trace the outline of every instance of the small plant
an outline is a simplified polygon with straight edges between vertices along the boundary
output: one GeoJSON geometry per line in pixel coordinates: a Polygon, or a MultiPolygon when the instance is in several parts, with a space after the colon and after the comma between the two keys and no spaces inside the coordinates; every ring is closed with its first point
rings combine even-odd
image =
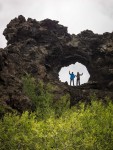
{"type": "Polygon", "coordinates": [[[53,100],[53,96],[50,92],[52,88],[50,84],[44,85],[43,82],[41,82],[36,85],[36,82],[34,78],[29,75],[28,75],[24,77],[23,80],[23,90],[25,93],[31,100],[34,106],[36,114],[37,114],[37,118],[43,119],[48,117],[51,114],[53,114],[52,105],[53,100]]]}
{"type": "Polygon", "coordinates": [[[34,105],[36,105],[37,101],[36,88],[36,83],[34,78],[32,77],[30,76],[32,75],[27,74],[29,75],[27,75],[22,78],[23,84],[23,90],[26,95],[31,99],[34,105]]]}

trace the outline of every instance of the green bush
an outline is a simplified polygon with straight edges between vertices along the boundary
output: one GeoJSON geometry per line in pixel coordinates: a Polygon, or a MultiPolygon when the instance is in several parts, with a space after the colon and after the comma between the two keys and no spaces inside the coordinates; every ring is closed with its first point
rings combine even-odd
{"type": "Polygon", "coordinates": [[[23,113],[21,117],[16,114],[7,114],[5,115],[3,120],[0,121],[0,150],[58,150],[94,150],[112,150],[113,148],[113,105],[110,101],[106,106],[101,103],[102,102],[92,101],[91,106],[86,106],[88,107],[84,109],[85,105],[84,104],[80,104],[80,108],[78,109],[74,107],[63,112],[63,113],[59,118],[55,118],[53,115],[48,117],[46,120],[37,120],[37,116],[33,113],[29,114],[28,112],[23,113]]]}
{"type": "Polygon", "coordinates": [[[28,75],[24,77],[23,78],[23,90],[26,95],[30,98],[34,106],[37,118],[40,119],[45,119],[49,117],[50,115],[54,114],[53,110],[52,109],[52,105],[53,99],[52,101],[53,97],[52,94],[50,92],[51,88],[52,88],[50,84],[47,84],[46,86],[42,83],[44,82],[40,82],[37,86],[35,80],[35,79],[29,75],[28,75]]]}
{"type": "Polygon", "coordinates": [[[28,112],[24,112],[21,117],[16,114],[10,115],[12,114],[5,115],[3,122],[1,119],[0,124],[0,150],[25,150],[36,149],[36,144],[34,144],[35,140],[37,136],[36,135],[36,122],[33,114],[29,115],[28,116],[28,112]]]}
{"type": "Polygon", "coordinates": [[[31,99],[34,105],[38,104],[37,103],[37,99],[36,90],[36,83],[34,78],[29,75],[27,75],[22,78],[23,84],[23,90],[26,95],[31,99]]]}
{"type": "Polygon", "coordinates": [[[66,109],[69,109],[70,105],[70,96],[71,95],[67,94],[63,96],[57,101],[55,103],[53,106],[55,113],[55,117],[61,117],[59,116],[63,115],[64,112],[68,110],[66,109]]]}
{"type": "Polygon", "coordinates": [[[67,94],[63,96],[61,96],[61,97],[58,101],[53,103],[54,95],[53,97],[52,91],[53,91],[55,87],[50,84],[44,85],[44,83],[42,82],[38,83],[38,85],[36,85],[36,82],[34,78],[29,75],[26,75],[26,76],[22,78],[23,82],[23,90],[26,95],[30,98],[34,106],[37,118],[40,119],[44,119],[48,118],[48,117],[53,115],[53,116],[55,115],[57,117],[61,116],[63,112],[69,108],[70,104],[70,102],[69,95],[67,94]]]}

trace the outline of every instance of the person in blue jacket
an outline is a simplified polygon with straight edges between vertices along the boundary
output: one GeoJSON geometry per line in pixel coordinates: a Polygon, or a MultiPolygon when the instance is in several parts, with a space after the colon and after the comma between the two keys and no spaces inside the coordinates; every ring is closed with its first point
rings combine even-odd
{"type": "Polygon", "coordinates": [[[74,79],[76,75],[74,75],[73,71],[71,74],[69,70],[70,80],[70,86],[73,81],[73,87],[74,85],[74,79]]]}

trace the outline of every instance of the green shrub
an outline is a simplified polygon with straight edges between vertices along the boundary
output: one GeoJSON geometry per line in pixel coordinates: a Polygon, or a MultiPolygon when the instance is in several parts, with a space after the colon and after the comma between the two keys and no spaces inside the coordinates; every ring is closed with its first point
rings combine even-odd
{"type": "Polygon", "coordinates": [[[53,106],[52,108],[53,100],[53,96],[50,92],[50,87],[51,89],[50,85],[46,85],[46,87],[41,81],[38,85],[38,89],[40,94],[37,96],[37,100],[36,107],[37,105],[36,111],[37,117],[43,119],[45,119],[51,116],[52,115],[54,115],[53,106]]]}
{"type": "Polygon", "coordinates": [[[23,84],[23,90],[26,95],[31,99],[34,105],[36,105],[37,101],[36,88],[36,83],[34,78],[32,77],[30,76],[32,75],[27,75],[22,78],[23,84]]]}
{"type": "Polygon", "coordinates": [[[37,136],[36,135],[36,125],[35,116],[33,114],[29,115],[28,116],[28,112],[24,112],[21,117],[16,114],[10,115],[12,114],[5,115],[4,120],[2,121],[0,121],[0,150],[25,150],[36,149],[36,144],[33,143],[37,142],[35,140],[37,136]]]}
{"type": "Polygon", "coordinates": [[[37,116],[33,113],[29,114],[28,112],[23,113],[21,117],[16,114],[6,114],[3,120],[0,121],[0,150],[55,150],[64,150],[62,149],[69,150],[112,150],[113,146],[113,104],[110,102],[105,106],[100,102],[95,101],[91,103],[92,104],[85,109],[84,110],[85,105],[84,104],[80,104],[80,108],[78,109],[75,107],[70,108],[72,109],[67,109],[67,111],[64,111],[62,115],[58,118],[56,118],[52,115],[47,118],[43,120],[37,120],[37,116]]]}
{"type": "Polygon", "coordinates": [[[61,117],[59,116],[63,115],[63,113],[69,109],[70,105],[70,96],[71,95],[67,94],[63,96],[61,96],[61,98],[57,101],[56,102],[53,107],[54,107],[55,115],[57,117],[61,117]]]}
{"type": "Polygon", "coordinates": [[[38,85],[36,85],[36,82],[34,78],[29,75],[28,75],[24,77],[23,78],[23,90],[25,93],[31,100],[34,106],[36,114],[38,119],[45,119],[49,117],[50,115],[54,114],[51,105],[52,107],[53,98],[52,93],[51,95],[50,91],[52,87],[51,88],[50,84],[44,85],[43,82],[38,83],[38,85]]]}
{"type": "Polygon", "coordinates": [[[45,85],[43,84],[45,83],[41,82],[36,85],[36,82],[34,78],[29,75],[27,75],[22,79],[23,81],[23,90],[26,95],[30,98],[34,106],[36,114],[37,114],[37,118],[41,119],[45,119],[52,115],[55,115],[57,117],[61,116],[65,110],[66,111],[69,108],[70,104],[70,99],[68,94],[65,95],[61,97],[58,101],[53,103],[54,95],[53,97],[52,91],[53,91],[55,87],[50,84],[45,85]]]}

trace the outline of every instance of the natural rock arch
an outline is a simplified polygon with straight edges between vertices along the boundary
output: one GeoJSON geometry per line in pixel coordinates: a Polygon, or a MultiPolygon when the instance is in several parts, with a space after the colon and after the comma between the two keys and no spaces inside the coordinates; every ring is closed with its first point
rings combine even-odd
{"type": "MultiPolygon", "coordinates": [[[[15,103],[15,108],[18,108],[19,99],[25,103],[26,107],[29,107],[28,102],[27,104],[28,99],[26,99],[22,92],[22,87],[21,78],[25,73],[29,73],[33,75],[38,81],[43,80],[45,84],[49,82],[54,85],[57,85],[57,95],[62,95],[68,92],[71,96],[71,103],[73,104],[80,100],[87,100],[91,92],[95,92],[99,97],[105,97],[106,95],[113,96],[112,92],[113,90],[113,44],[113,33],[105,33],[102,35],[95,34],[89,30],[84,31],[77,35],[71,35],[67,32],[67,28],[62,25],[58,24],[58,21],[47,19],[39,22],[34,19],[29,18],[26,20],[21,14],[19,17],[12,20],[7,26],[3,33],[7,40],[7,47],[3,49],[0,49],[0,83],[0,93],[1,99],[5,100],[9,98],[9,92],[13,95],[14,99],[13,103],[15,103]],[[71,88],[67,85],[59,82],[58,75],[59,72],[62,67],[76,62],[80,62],[86,66],[91,76],[88,84],[84,86],[76,88],[71,88]]],[[[24,109],[23,107],[18,109],[24,109]]]]}
{"type": "MultiPolygon", "coordinates": [[[[80,79],[80,85],[87,83],[88,83],[90,76],[90,75],[86,67],[87,66],[85,66],[82,64],[78,62],[77,62],[73,64],[71,64],[68,66],[66,66],[62,67],[59,73],[59,79],[61,82],[68,83],[69,86],[70,84],[70,78],[69,71],[74,73],[76,76],[78,71],[81,75],[83,73],[82,77],[80,79]]],[[[75,76],[74,82],[74,86],[76,86],[76,79],[77,79],[75,76]]]]}

